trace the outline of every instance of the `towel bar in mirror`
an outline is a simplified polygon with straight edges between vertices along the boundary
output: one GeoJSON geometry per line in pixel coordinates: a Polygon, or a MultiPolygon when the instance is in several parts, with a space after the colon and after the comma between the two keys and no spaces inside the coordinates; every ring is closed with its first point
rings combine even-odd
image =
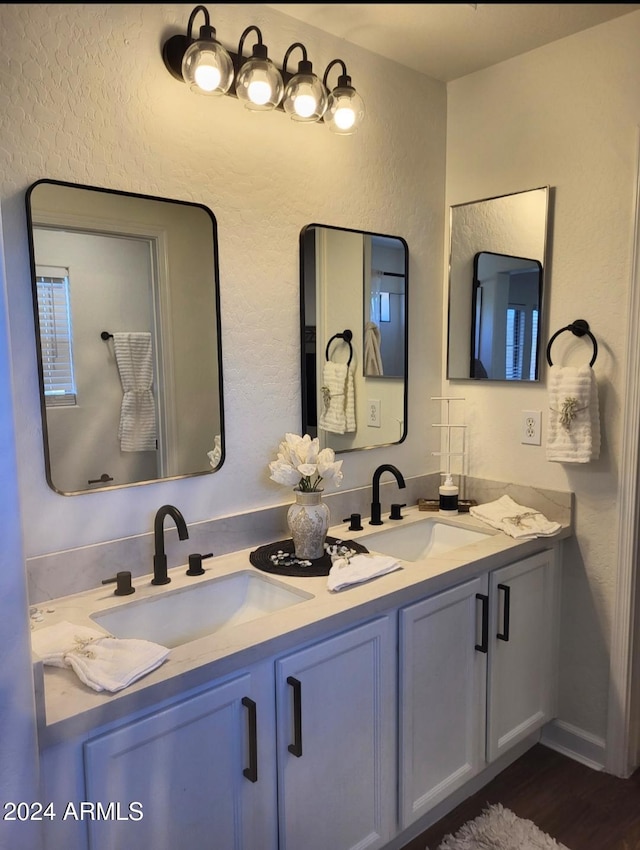
{"type": "Polygon", "coordinates": [[[408,330],[407,326],[408,274],[408,247],[406,241],[400,237],[310,223],[302,230],[300,241],[301,357],[302,432],[319,438],[321,447],[330,447],[337,453],[399,443],[405,439],[407,431],[408,330]]]}

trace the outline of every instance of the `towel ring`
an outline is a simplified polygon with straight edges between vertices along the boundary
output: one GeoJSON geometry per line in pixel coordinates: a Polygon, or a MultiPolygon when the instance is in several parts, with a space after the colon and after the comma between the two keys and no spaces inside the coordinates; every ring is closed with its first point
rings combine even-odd
{"type": "Polygon", "coordinates": [[[593,355],[589,364],[592,367],[596,361],[598,350],[598,345],[595,337],[590,330],[588,322],[582,319],[579,319],[560,329],[553,334],[548,343],[546,352],[546,356],[549,366],[553,366],[550,354],[552,344],[557,337],[562,333],[566,331],[570,331],[576,336],[580,337],[588,335],[593,345],[593,355]]]}
{"type": "Polygon", "coordinates": [[[326,347],[325,358],[328,362],[330,359],[330,346],[333,341],[337,339],[341,339],[349,345],[349,358],[346,365],[349,366],[351,362],[353,354],[353,349],[351,342],[353,335],[351,330],[345,329],[342,333],[338,333],[332,336],[329,340],[326,347]]]}

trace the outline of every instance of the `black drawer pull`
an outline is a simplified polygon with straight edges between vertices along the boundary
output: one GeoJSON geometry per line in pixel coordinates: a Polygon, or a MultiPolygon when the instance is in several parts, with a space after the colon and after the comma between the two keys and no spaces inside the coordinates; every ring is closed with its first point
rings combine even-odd
{"type": "Polygon", "coordinates": [[[499,639],[505,641],[509,641],[510,619],[510,588],[508,585],[498,584],[498,590],[504,592],[503,624],[503,628],[502,632],[498,632],[496,636],[499,639]]]}
{"type": "Polygon", "coordinates": [[[482,604],[482,632],[481,643],[474,646],[476,650],[484,653],[488,653],[489,628],[488,615],[488,607],[489,599],[488,595],[478,593],[476,596],[476,600],[481,600],[482,604]]]}
{"type": "Polygon", "coordinates": [[[288,751],[297,757],[302,757],[302,717],[301,694],[301,681],[289,675],[287,682],[293,689],[294,732],[294,742],[288,745],[288,751]]]}
{"type": "Polygon", "coordinates": [[[249,766],[243,769],[243,774],[250,782],[257,782],[258,777],[257,733],[257,709],[255,701],[247,697],[243,697],[241,701],[243,706],[247,708],[248,712],[247,716],[248,720],[249,744],[249,766]]]}

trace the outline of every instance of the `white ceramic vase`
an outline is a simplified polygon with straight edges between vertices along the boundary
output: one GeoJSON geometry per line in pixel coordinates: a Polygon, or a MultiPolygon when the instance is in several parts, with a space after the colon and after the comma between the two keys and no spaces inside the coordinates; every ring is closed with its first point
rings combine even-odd
{"type": "Polygon", "coordinates": [[[302,560],[312,560],[324,556],[324,545],[329,527],[330,513],[328,506],[322,500],[322,491],[302,491],[294,489],[296,502],[289,507],[287,517],[290,534],[294,544],[295,557],[302,560]]]}

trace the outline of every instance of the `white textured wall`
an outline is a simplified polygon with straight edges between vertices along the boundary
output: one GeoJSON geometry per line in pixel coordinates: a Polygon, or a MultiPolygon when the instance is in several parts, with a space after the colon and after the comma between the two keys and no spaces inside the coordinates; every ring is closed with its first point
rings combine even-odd
{"type": "MultiPolygon", "coordinates": [[[[548,417],[545,367],[540,384],[521,386],[454,382],[449,386],[465,392],[470,433],[470,475],[571,491],[576,493],[576,539],[567,546],[563,580],[560,718],[595,736],[605,737],[609,643],[615,590],[618,510],[616,505],[621,437],[627,318],[640,97],[636,80],[640,78],[640,13],[636,12],[452,83],[448,88],[447,205],[547,185],[553,186],[549,262],[546,272],[544,350],[551,333],[578,318],[587,319],[600,347],[595,369],[598,379],[603,443],[600,461],[582,466],[546,462],[544,447],[548,417]],[[543,447],[520,445],[520,411],[535,408],[543,412],[543,447]]],[[[564,333],[553,345],[552,361],[566,364],[591,358],[591,345],[564,333]]]]}
{"type": "Polygon", "coordinates": [[[26,556],[33,555],[152,530],[152,517],[161,503],[174,502],[190,522],[289,501],[291,494],[268,479],[267,468],[285,431],[300,431],[299,277],[298,239],[302,227],[313,222],[404,236],[410,248],[411,352],[409,438],[400,446],[345,456],[343,489],[367,484],[377,464],[391,459],[407,476],[433,470],[430,396],[440,394],[441,327],[446,87],[259,5],[218,5],[210,9],[219,39],[234,51],[242,30],[252,22],[261,27],[272,58],[278,62],[292,42],[302,40],[319,74],[334,57],[342,57],[369,110],[365,126],[355,137],[334,137],[325,127],[296,125],[283,114],[250,114],[233,98],[209,99],[192,95],[165,70],[160,53],[164,38],[185,29],[191,6],[154,4],[124,5],[0,5],[0,131],[2,158],[0,181],[9,286],[9,313],[14,364],[20,486],[23,503],[26,556]],[[43,468],[24,203],[27,185],[44,177],[203,203],[212,209],[218,222],[227,451],[223,468],[214,475],[65,498],[46,488],[43,468]]]}

